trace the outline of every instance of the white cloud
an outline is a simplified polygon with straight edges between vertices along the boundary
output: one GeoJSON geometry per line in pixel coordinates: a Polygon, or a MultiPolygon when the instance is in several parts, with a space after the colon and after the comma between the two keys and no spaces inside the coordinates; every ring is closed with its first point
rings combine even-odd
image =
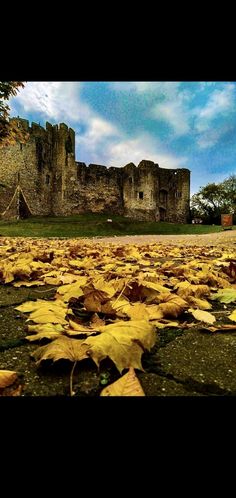
{"type": "Polygon", "coordinates": [[[82,102],[80,98],[80,89],[81,83],[77,82],[28,82],[23,90],[22,89],[18,96],[12,99],[11,104],[12,109],[14,112],[14,104],[15,98],[19,104],[21,104],[25,112],[40,112],[44,118],[49,120],[52,119],[56,121],[62,120],[72,122],[86,120],[90,117],[91,113],[89,106],[82,102]]]}
{"type": "Polygon", "coordinates": [[[105,137],[106,137],[118,134],[118,129],[113,125],[109,122],[101,118],[97,117],[93,117],[88,124],[88,130],[86,134],[86,138],[88,141],[96,143],[96,142],[105,137]]]}
{"type": "MultiPolygon", "coordinates": [[[[37,112],[41,114],[43,118],[57,122],[62,121],[72,126],[76,123],[76,129],[81,123],[85,129],[84,134],[76,133],[76,156],[77,160],[84,160],[83,156],[88,157],[90,162],[99,163],[116,166],[122,166],[131,161],[137,164],[143,159],[149,159],[160,164],[161,167],[174,168],[183,166],[186,162],[186,157],[179,158],[165,152],[158,141],[153,139],[146,133],[134,138],[127,138],[119,127],[104,119],[98,114],[88,105],[83,102],[80,96],[80,90],[82,83],[74,82],[29,82],[26,86],[20,93],[17,98],[26,113],[32,112],[37,112]]],[[[137,91],[142,92],[146,91],[154,85],[158,88],[158,92],[164,95],[169,99],[173,99],[179,87],[179,83],[157,82],[132,82],[126,84],[136,87],[137,91]]],[[[170,113],[170,119],[177,123],[174,118],[170,113]]],[[[177,128],[180,129],[180,123],[177,128]]]]}
{"type": "Polygon", "coordinates": [[[186,90],[181,91],[180,87],[180,83],[176,83],[172,87],[170,82],[169,85],[165,84],[160,88],[161,94],[164,99],[162,102],[157,103],[154,107],[151,112],[151,116],[160,121],[166,122],[172,129],[174,131],[175,135],[180,136],[186,134],[190,131],[190,122],[191,114],[187,104],[191,98],[190,92],[186,90]]]}
{"type": "Polygon", "coordinates": [[[153,110],[152,116],[159,120],[164,121],[173,129],[176,135],[183,135],[188,133],[190,129],[189,122],[189,115],[183,107],[183,103],[180,99],[176,101],[170,101],[163,103],[157,104],[153,110]]]}
{"type": "MultiPolygon", "coordinates": [[[[76,135],[76,139],[77,145],[86,148],[94,154],[98,146],[111,136],[119,135],[118,129],[110,122],[100,117],[90,106],[83,102],[80,96],[80,90],[82,83],[76,82],[29,82],[17,97],[18,102],[22,105],[25,112],[40,113],[44,119],[51,120],[58,123],[62,121],[70,126],[78,128],[81,123],[87,129],[83,135],[76,135]]],[[[14,115],[14,98],[11,103],[12,113],[14,115]]]]}
{"type": "Polygon", "coordinates": [[[85,146],[86,150],[90,151],[89,162],[98,162],[110,166],[120,167],[125,165],[130,162],[134,162],[137,166],[142,159],[151,160],[159,164],[160,167],[173,168],[184,167],[187,161],[187,157],[179,157],[165,152],[157,141],[152,139],[148,134],[139,135],[138,137],[127,139],[121,133],[102,141],[93,143],[93,147],[89,146],[89,141],[85,142],[86,137],[78,138],[78,156],[82,152],[81,145],[85,146]]]}
{"type": "Polygon", "coordinates": [[[87,123],[87,128],[85,134],[76,134],[76,156],[78,160],[83,160],[80,154],[84,154],[90,157],[90,162],[102,164],[100,163],[103,162],[104,152],[108,143],[112,140],[116,139],[120,136],[120,132],[114,125],[107,121],[97,116],[90,119],[87,123]]]}
{"type": "Polygon", "coordinates": [[[191,111],[196,117],[195,124],[195,128],[198,132],[202,132],[209,129],[212,124],[212,120],[217,117],[224,116],[231,111],[234,105],[235,94],[234,93],[235,89],[234,85],[230,83],[226,83],[223,89],[218,89],[213,91],[210,96],[205,106],[201,108],[199,106],[191,111]]]}

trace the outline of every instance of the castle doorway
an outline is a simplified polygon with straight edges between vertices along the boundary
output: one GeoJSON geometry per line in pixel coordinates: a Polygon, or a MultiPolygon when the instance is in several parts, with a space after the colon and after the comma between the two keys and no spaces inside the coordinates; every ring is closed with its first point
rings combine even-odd
{"type": "Polygon", "coordinates": [[[30,210],[23,195],[22,191],[20,191],[19,194],[19,202],[18,207],[19,205],[19,211],[18,215],[20,219],[24,219],[29,217],[31,214],[30,210]]]}
{"type": "Polygon", "coordinates": [[[166,209],[162,208],[160,208],[160,221],[165,221],[166,217],[166,209]]]}
{"type": "Polygon", "coordinates": [[[165,189],[161,189],[159,195],[159,201],[160,205],[161,205],[165,208],[167,206],[168,194],[167,190],[165,189]]]}

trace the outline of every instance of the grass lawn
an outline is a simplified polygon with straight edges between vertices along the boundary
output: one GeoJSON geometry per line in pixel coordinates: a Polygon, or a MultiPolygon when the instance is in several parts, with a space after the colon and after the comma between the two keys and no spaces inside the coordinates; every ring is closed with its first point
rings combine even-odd
{"type": "Polygon", "coordinates": [[[11,221],[0,221],[0,236],[4,236],[43,237],[67,237],[71,238],[80,237],[93,237],[119,235],[168,234],[200,234],[218,232],[222,230],[221,226],[182,224],[178,224],[162,222],[149,222],[137,221],[119,216],[112,216],[113,223],[105,221],[111,216],[106,214],[85,214],[66,217],[31,217],[25,220],[11,221]]]}

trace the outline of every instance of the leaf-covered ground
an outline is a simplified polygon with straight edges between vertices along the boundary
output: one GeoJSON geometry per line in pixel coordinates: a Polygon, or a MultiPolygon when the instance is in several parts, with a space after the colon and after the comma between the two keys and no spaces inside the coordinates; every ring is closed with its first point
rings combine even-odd
{"type": "MultiPolygon", "coordinates": [[[[25,365],[34,372],[39,385],[45,374],[50,376],[56,374],[58,379],[65,379],[66,390],[50,394],[81,395],[87,392],[81,386],[81,380],[94,385],[92,391],[94,395],[158,395],[185,395],[186,388],[181,373],[196,363],[198,373],[192,384],[190,395],[208,394],[204,386],[210,385],[209,394],[229,394],[236,393],[236,387],[231,381],[235,371],[227,367],[227,361],[234,363],[236,324],[236,262],[235,245],[233,239],[226,245],[192,245],[165,243],[147,243],[142,245],[101,243],[93,241],[10,238],[1,238],[0,253],[0,282],[5,293],[1,306],[3,322],[7,311],[6,296],[10,289],[20,297],[15,300],[14,312],[24,326],[17,337],[16,347],[23,351],[25,365]],[[205,371],[217,368],[218,364],[229,370],[228,384],[221,386],[215,378],[209,383],[200,380],[205,379],[205,371]],[[172,348],[174,357],[180,357],[178,375],[165,360],[172,348]],[[212,356],[208,359],[204,344],[211,347],[212,356]],[[192,347],[196,340],[195,349],[193,354],[192,347]],[[181,368],[181,361],[186,363],[181,368]]],[[[11,332],[5,330],[0,342],[0,395],[28,395],[26,375],[18,370],[14,346],[7,347],[8,341],[12,341],[11,332]],[[13,386],[6,379],[6,369],[13,386]],[[3,378],[3,387],[1,387],[1,373],[3,378]]],[[[38,395],[37,388],[32,395],[38,395]]]]}

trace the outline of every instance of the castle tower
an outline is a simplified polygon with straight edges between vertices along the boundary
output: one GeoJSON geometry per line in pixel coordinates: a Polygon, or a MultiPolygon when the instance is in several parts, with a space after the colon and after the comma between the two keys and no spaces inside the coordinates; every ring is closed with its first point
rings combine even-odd
{"type": "Polygon", "coordinates": [[[159,168],[159,197],[157,200],[158,205],[159,205],[160,221],[163,221],[179,223],[187,223],[189,219],[190,185],[190,171],[187,169],[169,169],[159,168]]]}
{"type": "Polygon", "coordinates": [[[53,176],[52,180],[53,184],[53,202],[52,211],[54,215],[68,214],[68,198],[70,194],[70,183],[76,181],[75,147],[75,132],[65,124],[61,123],[58,127],[58,125],[53,126],[53,130],[52,134],[53,140],[52,144],[53,166],[53,176]]]}
{"type": "Polygon", "coordinates": [[[29,135],[27,142],[22,144],[18,142],[11,146],[0,148],[0,181],[1,185],[0,206],[0,213],[4,211],[11,200],[19,183],[26,200],[29,210],[33,214],[39,214],[46,215],[51,213],[51,186],[49,180],[52,168],[52,152],[51,148],[52,138],[49,132],[38,124],[34,123],[29,128],[29,121],[19,118],[12,118],[19,128],[23,128],[29,135]]]}
{"type": "Polygon", "coordinates": [[[159,212],[157,199],[159,188],[159,166],[152,161],[142,160],[137,168],[133,163],[130,163],[123,168],[124,172],[123,189],[124,211],[126,216],[135,218],[141,220],[150,220],[157,221],[159,218],[159,212]]]}

